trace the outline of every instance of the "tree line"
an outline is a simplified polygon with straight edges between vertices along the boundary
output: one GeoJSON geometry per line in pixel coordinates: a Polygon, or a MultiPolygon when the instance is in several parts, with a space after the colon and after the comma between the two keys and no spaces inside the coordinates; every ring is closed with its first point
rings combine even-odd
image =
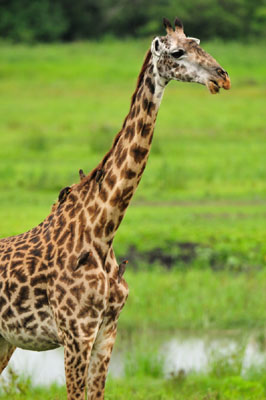
{"type": "Polygon", "coordinates": [[[221,38],[227,40],[236,40],[257,39],[266,34],[266,4],[264,0],[0,0],[0,38],[8,39],[12,41],[35,42],[69,41],[96,38],[108,35],[123,38],[129,36],[138,37],[163,33],[162,24],[163,15],[172,21],[176,15],[182,20],[185,26],[185,31],[191,36],[197,36],[204,39],[221,38]]]}

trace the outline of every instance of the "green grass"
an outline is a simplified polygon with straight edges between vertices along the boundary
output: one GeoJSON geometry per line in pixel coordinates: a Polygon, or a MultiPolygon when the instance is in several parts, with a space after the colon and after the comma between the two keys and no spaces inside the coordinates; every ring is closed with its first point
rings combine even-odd
{"type": "Polygon", "coordinates": [[[218,400],[265,400],[265,382],[258,382],[250,380],[245,380],[239,376],[233,376],[222,379],[217,379],[201,376],[195,376],[184,380],[176,378],[170,381],[157,380],[145,377],[142,381],[132,379],[128,381],[120,383],[115,382],[107,383],[107,400],[113,400],[118,398],[122,400],[131,399],[144,400],[148,399],[165,400],[218,400]]]}
{"type": "MultiPolygon", "coordinates": [[[[138,368],[129,364],[124,378],[117,380],[111,379],[107,379],[105,400],[112,400],[118,399],[125,400],[150,400],[184,400],[182,399],[192,400],[264,400],[266,395],[266,386],[265,371],[258,371],[251,369],[242,376],[239,361],[233,359],[227,360],[221,359],[212,366],[207,374],[201,374],[191,373],[187,375],[181,371],[177,375],[173,375],[167,379],[163,377],[163,372],[158,367],[157,361],[150,357],[148,359],[142,355],[136,359],[138,368]]],[[[53,384],[50,388],[32,387],[29,380],[24,381],[13,374],[11,379],[11,383],[2,388],[0,396],[1,400],[38,400],[44,398],[48,400],[62,400],[66,398],[66,391],[64,387],[59,387],[53,384]]]]}
{"type": "MultiPolygon", "coordinates": [[[[232,80],[232,90],[212,97],[201,85],[172,82],[166,89],[159,114],[149,163],[131,206],[115,240],[115,250],[120,257],[126,254],[129,246],[134,243],[138,249],[160,247],[167,248],[169,242],[192,241],[198,243],[203,249],[208,248],[220,265],[254,267],[265,265],[265,234],[264,223],[266,212],[265,125],[264,110],[265,78],[263,66],[266,58],[263,44],[246,44],[211,42],[203,45],[228,71],[232,80]]],[[[129,102],[144,55],[150,41],[106,41],[99,42],[77,43],[61,45],[11,46],[1,42],[0,63],[0,207],[0,236],[7,236],[30,229],[44,219],[62,187],[78,181],[78,169],[82,168],[88,172],[96,165],[108,149],[128,110],[129,102]]]]}
{"type": "MultiPolygon", "coordinates": [[[[180,329],[200,332],[237,329],[244,332],[265,327],[266,242],[265,237],[266,198],[265,139],[265,94],[266,82],[264,70],[266,59],[265,46],[261,43],[246,44],[211,42],[203,45],[230,74],[233,89],[212,97],[205,88],[198,85],[173,82],[166,89],[159,114],[149,163],[136,194],[116,237],[114,245],[118,258],[129,257],[129,265],[126,277],[130,287],[130,296],[120,318],[118,341],[133,331],[139,338],[132,342],[133,349],[141,339],[141,331],[152,329],[158,332],[180,329]],[[162,271],[157,260],[153,269],[146,258],[157,249],[174,259],[172,271],[162,271]],[[195,252],[190,252],[188,261],[184,261],[184,243],[193,244],[195,252]]],[[[31,228],[41,222],[48,213],[61,188],[78,181],[79,167],[88,173],[108,150],[128,111],[130,99],[149,41],[105,41],[97,42],[31,46],[0,43],[0,237],[17,234],[31,228]]],[[[147,362],[148,350],[143,349],[143,359],[137,359],[140,367],[132,370],[129,363],[128,375],[118,381],[107,380],[106,400],[118,399],[254,400],[266,399],[265,373],[259,371],[243,378],[239,370],[227,369],[227,373],[217,368],[205,375],[178,376],[168,381],[162,377],[158,364],[152,365],[147,362]]],[[[0,396],[2,400],[10,399],[33,400],[43,399],[60,400],[66,397],[65,388],[32,388],[29,382],[19,388],[15,384],[0,396]]]]}
{"type": "MultiPolygon", "coordinates": [[[[79,167],[90,170],[109,147],[113,136],[120,128],[128,109],[130,99],[148,42],[104,42],[78,44],[28,47],[20,46],[11,47],[2,45],[0,74],[1,84],[1,122],[0,126],[1,140],[1,188],[25,188],[29,190],[56,190],[76,179],[76,173],[79,167]],[[123,63],[117,61],[123,56],[123,63]]],[[[232,90],[212,97],[206,89],[195,84],[172,83],[166,90],[159,115],[151,158],[136,199],[152,201],[159,198],[163,200],[191,199],[255,199],[265,197],[265,172],[263,156],[265,152],[264,95],[265,84],[262,66],[265,61],[262,46],[227,45],[217,42],[206,46],[228,70],[232,79],[232,90]]]]}
{"type": "Polygon", "coordinates": [[[129,211],[121,228],[116,237],[115,243],[118,255],[122,257],[124,254],[128,254],[131,263],[141,266],[144,252],[156,248],[162,248],[165,253],[176,257],[177,250],[176,243],[191,243],[197,245],[195,254],[191,254],[190,264],[183,265],[180,261],[175,264],[181,268],[195,266],[202,268],[211,266],[216,269],[248,270],[252,269],[256,270],[265,265],[266,259],[265,224],[265,202],[254,203],[218,201],[203,203],[180,203],[136,205],[129,211]],[[134,246],[139,250],[139,256],[136,261],[130,257],[129,245],[134,246]]]}
{"type": "MultiPolygon", "coordinates": [[[[118,42],[88,43],[56,46],[16,47],[1,46],[1,153],[2,187],[24,187],[28,189],[42,189],[56,190],[76,177],[75,171],[80,167],[91,169],[108,148],[114,135],[119,129],[128,110],[129,102],[142,61],[148,43],[118,42]],[[117,61],[122,55],[123,63],[117,61]]],[[[245,196],[254,199],[265,193],[265,171],[262,158],[265,149],[264,94],[263,70],[259,67],[264,61],[263,49],[258,46],[227,45],[216,43],[207,46],[227,68],[232,78],[232,92],[223,92],[218,96],[211,96],[206,89],[197,85],[172,82],[166,91],[159,115],[151,160],[136,198],[153,200],[159,196],[162,200],[193,199],[230,197],[237,198],[245,196]],[[243,56],[247,59],[253,57],[252,67],[243,61],[243,56]]]]}
{"type": "MultiPolygon", "coordinates": [[[[261,382],[250,380],[246,380],[239,376],[233,376],[222,379],[214,379],[202,376],[196,376],[184,380],[174,379],[170,381],[159,379],[154,379],[147,377],[142,378],[118,381],[107,381],[105,400],[112,400],[185,400],[264,400],[266,395],[265,388],[265,379],[261,376],[261,382]]],[[[23,394],[14,394],[11,400],[41,400],[45,398],[47,400],[66,400],[66,392],[64,388],[58,388],[54,386],[51,388],[37,388],[23,394]]],[[[0,396],[1,400],[10,400],[9,394],[0,396]]]]}
{"type": "Polygon", "coordinates": [[[154,270],[140,273],[127,272],[126,277],[130,290],[130,295],[119,320],[119,329],[131,331],[150,328],[155,331],[174,329],[191,330],[195,332],[200,332],[204,330],[261,329],[265,328],[266,314],[265,306],[266,302],[266,295],[265,291],[266,277],[265,271],[242,274],[235,274],[224,271],[214,273],[209,270],[198,270],[163,272],[154,270]]]}

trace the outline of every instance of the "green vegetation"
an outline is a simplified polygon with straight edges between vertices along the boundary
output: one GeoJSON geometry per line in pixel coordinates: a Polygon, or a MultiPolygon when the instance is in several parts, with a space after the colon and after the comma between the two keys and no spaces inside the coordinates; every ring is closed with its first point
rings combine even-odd
{"type": "Polygon", "coordinates": [[[130,288],[130,295],[119,320],[119,326],[122,330],[126,329],[131,332],[135,329],[141,330],[147,328],[156,330],[185,329],[199,332],[205,330],[248,329],[265,328],[266,312],[265,308],[266,300],[265,286],[266,282],[266,275],[265,271],[242,274],[235,274],[225,271],[214,273],[209,270],[196,270],[177,272],[161,272],[153,270],[151,274],[151,271],[137,273],[127,272],[126,279],[130,288]]]}
{"type": "MultiPolygon", "coordinates": [[[[139,188],[120,228],[114,244],[118,258],[129,257],[129,267],[125,275],[130,287],[130,296],[119,321],[118,343],[123,343],[124,337],[132,333],[131,347],[135,349],[149,329],[164,332],[177,329],[204,332],[222,330],[262,330],[265,326],[266,245],[265,236],[266,196],[264,73],[266,53],[262,44],[223,43],[218,41],[202,44],[228,71],[232,80],[232,90],[212,97],[205,88],[197,85],[172,82],[166,90],[158,118],[150,159],[139,188]]],[[[105,41],[100,42],[80,43],[60,45],[12,46],[2,43],[0,47],[0,236],[4,237],[28,230],[44,219],[61,188],[78,181],[78,169],[83,168],[87,173],[98,163],[108,149],[126,114],[144,54],[150,41],[105,41]]],[[[206,375],[179,375],[166,380],[158,363],[150,365],[150,349],[143,349],[142,359],[136,356],[139,368],[129,363],[126,368],[126,376],[118,380],[107,380],[106,399],[168,399],[207,400],[266,399],[265,371],[251,371],[243,377],[239,368],[222,368],[224,362],[216,364],[206,375]]],[[[32,388],[30,382],[18,383],[15,376],[10,386],[2,390],[1,399],[37,400],[43,398],[60,400],[65,398],[65,390],[54,386],[48,389],[32,388]]]]}
{"type": "MultiPolygon", "coordinates": [[[[259,375],[260,381],[251,379],[244,379],[240,376],[229,376],[214,379],[210,377],[198,375],[187,378],[177,377],[170,380],[156,379],[148,377],[139,378],[135,379],[133,378],[116,381],[112,380],[107,382],[105,400],[158,400],[217,400],[265,400],[265,376],[259,375]]],[[[66,389],[53,386],[49,389],[41,388],[31,388],[31,393],[27,392],[13,395],[12,400],[41,400],[45,398],[47,400],[66,400],[66,389]]],[[[9,394],[0,397],[3,400],[10,400],[9,394]]]]}
{"type": "Polygon", "coordinates": [[[212,376],[194,375],[187,377],[180,376],[174,377],[169,380],[156,379],[149,377],[144,377],[141,379],[129,379],[118,383],[114,381],[107,382],[106,397],[107,400],[121,399],[122,400],[130,399],[135,400],[184,400],[217,400],[264,400],[266,392],[265,377],[262,375],[257,375],[256,378],[244,379],[239,375],[212,376]]]}
{"type": "Polygon", "coordinates": [[[211,0],[203,0],[199,2],[195,0],[186,1],[166,0],[162,1],[158,0],[149,1],[145,0],[132,1],[128,0],[117,0],[114,4],[112,0],[101,0],[97,2],[93,0],[80,0],[75,4],[69,0],[58,0],[54,2],[47,0],[38,1],[16,0],[3,0],[0,18],[0,35],[11,40],[26,42],[40,41],[73,40],[100,37],[111,35],[122,37],[129,36],[144,36],[148,34],[158,34],[162,29],[161,25],[163,16],[173,19],[177,14],[185,23],[190,35],[199,35],[205,38],[245,39],[265,34],[266,7],[263,0],[255,0],[251,2],[247,0],[211,0]]]}
{"type": "MultiPolygon", "coordinates": [[[[116,251],[119,257],[128,254],[129,245],[135,245],[138,251],[160,247],[170,254],[176,253],[176,242],[194,242],[197,246],[197,253],[191,261],[202,266],[213,266],[216,270],[226,266],[235,270],[261,268],[265,261],[265,196],[266,192],[264,95],[265,81],[263,66],[265,62],[265,52],[262,44],[244,45],[215,42],[202,45],[213,54],[229,72],[232,80],[232,90],[212,97],[206,89],[198,85],[173,82],[167,87],[158,118],[150,160],[140,185],[115,241],[116,251]]],[[[77,43],[69,45],[1,46],[0,61],[1,96],[0,101],[0,158],[1,220],[0,235],[5,236],[22,232],[39,223],[48,213],[61,188],[78,181],[78,169],[91,170],[99,161],[110,146],[115,133],[119,131],[129,106],[129,102],[148,42],[104,42],[98,43],[77,43]]]]}
{"type": "MultiPolygon", "coordinates": [[[[238,358],[232,357],[228,359],[222,358],[214,362],[207,374],[200,374],[192,373],[188,375],[181,371],[177,374],[165,379],[162,368],[158,358],[152,357],[152,353],[142,353],[134,358],[135,364],[129,359],[124,377],[118,380],[111,379],[107,379],[105,400],[110,400],[145,400],[207,400],[265,400],[266,388],[265,370],[250,369],[243,375],[241,371],[241,365],[238,358]]],[[[53,385],[49,388],[36,387],[32,387],[30,381],[19,378],[12,372],[10,384],[6,385],[2,388],[0,396],[1,400],[37,400],[45,399],[50,400],[66,400],[66,388],[53,385]]]]}

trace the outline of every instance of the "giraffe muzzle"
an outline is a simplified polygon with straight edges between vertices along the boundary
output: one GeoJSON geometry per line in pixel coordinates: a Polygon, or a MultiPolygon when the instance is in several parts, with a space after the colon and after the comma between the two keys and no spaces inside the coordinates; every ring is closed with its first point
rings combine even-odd
{"type": "Polygon", "coordinates": [[[228,76],[224,79],[220,78],[221,79],[212,79],[208,81],[207,86],[210,92],[210,93],[215,94],[219,92],[220,88],[222,88],[226,90],[229,90],[231,86],[230,78],[228,76]]]}
{"type": "Polygon", "coordinates": [[[210,92],[210,93],[215,94],[219,92],[220,88],[222,88],[226,90],[229,90],[231,86],[231,82],[227,72],[225,71],[221,68],[217,68],[216,71],[217,77],[213,78],[208,81],[206,86],[207,86],[210,92]]]}

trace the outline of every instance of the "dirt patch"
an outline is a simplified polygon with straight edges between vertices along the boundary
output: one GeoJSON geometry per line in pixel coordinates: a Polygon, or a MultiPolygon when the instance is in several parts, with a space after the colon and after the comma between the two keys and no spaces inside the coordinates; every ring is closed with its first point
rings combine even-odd
{"type": "Polygon", "coordinates": [[[140,251],[136,246],[131,245],[123,258],[129,260],[128,268],[132,268],[135,270],[141,269],[146,265],[150,267],[154,265],[159,265],[168,270],[174,268],[187,269],[191,266],[195,266],[195,262],[198,262],[197,266],[210,268],[214,271],[229,270],[235,272],[245,272],[259,270],[262,268],[261,262],[255,263],[248,260],[247,255],[242,253],[218,251],[206,244],[194,242],[167,242],[164,247],[158,247],[145,251],[140,251]]]}
{"type": "Polygon", "coordinates": [[[128,251],[125,255],[125,258],[129,260],[130,264],[134,269],[138,268],[139,264],[144,262],[148,264],[159,264],[167,269],[171,269],[175,265],[179,263],[188,264],[197,258],[197,249],[200,245],[199,243],[191,242],[176,242],[170,244],[169,249],[157,247],[153,249],[146,251],[141,252],[133,245],[129,247],[128,251]]]}

